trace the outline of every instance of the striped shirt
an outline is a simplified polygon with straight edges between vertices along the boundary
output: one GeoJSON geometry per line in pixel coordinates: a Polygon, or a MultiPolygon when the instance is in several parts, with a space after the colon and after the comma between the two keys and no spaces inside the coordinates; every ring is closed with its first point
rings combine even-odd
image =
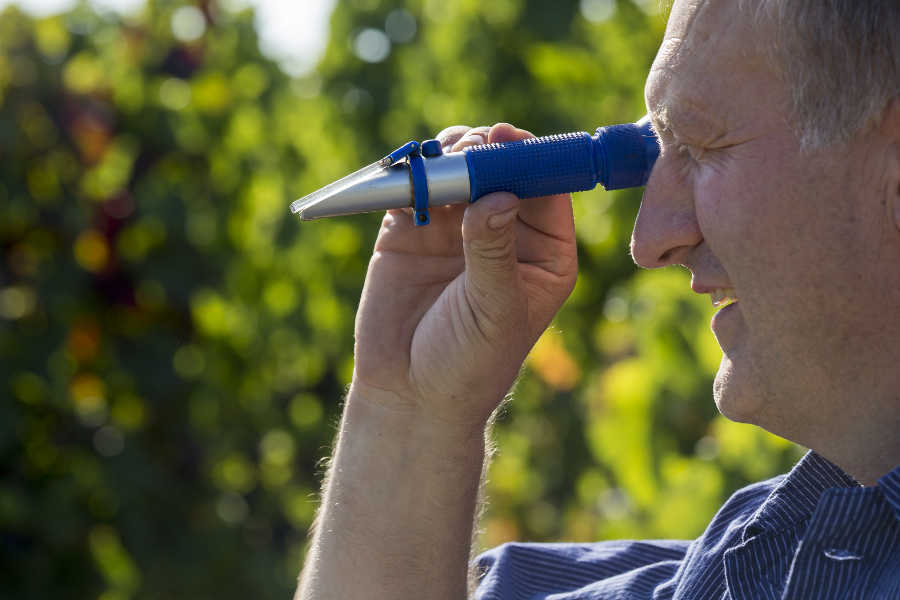
{"type": "Polygon", "coordinates": [[[811,451],[787,474],[740,489],[723,505],[701,536],[694,541],[617,541],[586,544],[562,544],[509,543],[482,554],[475,563],[481,574],[476,600],[630,600],[635,599],[728,600],[771,599],[794,600],[868,599],[900,600],[900,466],[878,480],[878,486],[863,487],[827,460],[811,451]]]}

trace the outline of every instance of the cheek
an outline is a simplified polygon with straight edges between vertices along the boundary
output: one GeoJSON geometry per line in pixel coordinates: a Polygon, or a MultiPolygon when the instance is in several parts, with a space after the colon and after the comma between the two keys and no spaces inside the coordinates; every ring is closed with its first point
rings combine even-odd
{"type": "Polygon", "coordinates": [[[792,161],[788,153],[758,152],[735,156],[716,164],[702,166],[694,174],[694,197],[697,220],[705,241],[728,275],[743,302],[742,313],[757,325],[767,322],[776,328],[786,327],[785,320],[791,320],[791,327],[808,332],[817,330],[830,323],[836,314],[847,314],[859,300],[859,290],[871,287],[863,279],[865,246],[871,243],[864,234],[866,217],[854,202],[846,181],[813,161],[792,161]]]}
{"type": "Polygon", "coordinates": [[[728,273],[736,287],[740,287],[742,280],[760,273],[772,272],[776,267],[777,257],[785,253],[784,242],[790,239],[789,232],[792,226],[782,215],[778,215],[778,200],[772,195],[775,190],[762,184],[765,179],[758,169],[748,168],[747,163],[735,163],[704,166],[697,171],[694,181],[694,194],[697,219],[706,243],[728,273]]]}
{"type": "Polygon", "coordinates": [[[694,180],[694,194],[697,219],[706,243],[734,286],[741,303],[740,311],[750,330],[753,338],[767,340],[764,345],[771,348],[773,334],[792,326],[785,322],[797,308],[810,305],[809,299],[802,296],[810,289],[799,282],[810,273],[799,267],[813,258],[802,254],[809,251],[798,238],[799,223],[802,219],[789,191],[780,186],[784,181],[773,180],[768,164],[747,160],[701,169],[694,180]]]}

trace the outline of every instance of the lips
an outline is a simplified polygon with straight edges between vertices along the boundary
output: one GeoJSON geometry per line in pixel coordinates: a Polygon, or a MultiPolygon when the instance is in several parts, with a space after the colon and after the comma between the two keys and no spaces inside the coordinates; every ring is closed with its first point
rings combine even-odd
{"type": "Polygon", "coordinates": [[[734,288],[717,288],[709,291],[713,307],[718,307],[725,306],[734,302],[737,302],[738,299],[734,288]]]}
{"type": "Polygon", "coordinates": [[[695,277],[690,284],[693,291],[699,294],[709,294],[714,307],[722,307],[738,301],[737,293],[729,282],[722,282],[708,283],[697,281],[695,277]]]}

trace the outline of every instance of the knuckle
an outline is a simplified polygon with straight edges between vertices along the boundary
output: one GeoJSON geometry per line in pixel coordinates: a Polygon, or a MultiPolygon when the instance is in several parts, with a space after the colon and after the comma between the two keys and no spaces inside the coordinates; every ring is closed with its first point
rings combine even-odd
{"type": "Polygon", "coordinates": [[[498,261],[506,259],[510,259],[514,256],[515,240],[506,236],[502,236],[498,238],[488,239],[474,239],[469,242],[470,248],[480,257],[494,261],[498,261]]]}

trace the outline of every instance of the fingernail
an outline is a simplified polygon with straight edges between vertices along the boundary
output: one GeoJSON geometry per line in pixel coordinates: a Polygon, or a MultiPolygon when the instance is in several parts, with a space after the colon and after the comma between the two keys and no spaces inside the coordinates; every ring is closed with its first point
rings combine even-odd
{"type": "Polygon", "coordinates": [[[502,229],[514,220],[517,216],[517,209],[515,208],[505,212],[496,214],[489,217],[487,223],[490,228],[496,230],[502,229]]]}

